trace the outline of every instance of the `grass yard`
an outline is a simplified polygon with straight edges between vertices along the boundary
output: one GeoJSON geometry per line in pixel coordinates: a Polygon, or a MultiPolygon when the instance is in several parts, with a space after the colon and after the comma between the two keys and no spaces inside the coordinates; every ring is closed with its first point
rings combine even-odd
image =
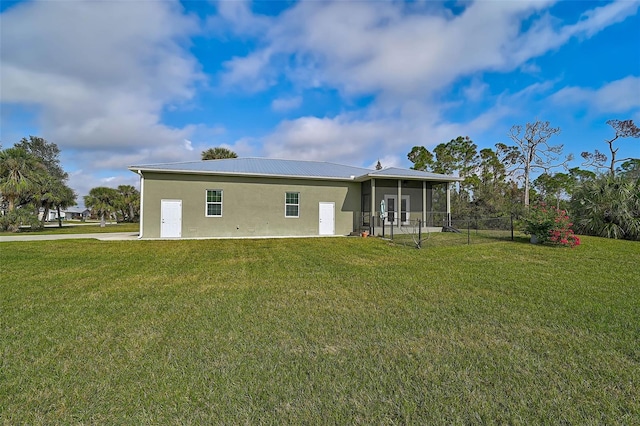
{"type": "Polygon", "coordinates": [[[640,424],[640,243],[584,237],[582,245],[572,250],[515,242],[431,247],[417,251],[373,238],[334,238],[255,240],[139,241],[108,242],[87,240],[0,243],[0,424],[505,424],[640,424]]]}
{"type": "MultiPolygon", "coordinates": [[[[511,230],[469,230],[463,229],[460,233],[442,232],[424,232],[419,235],[410,231],[408,232],[395,232],[392,239],[390,234],[384,236],[397,244],[415,248],[420,236],[421,248],[431,248],[441,246],[494,243],[501,240],[506,241],[511,241],[511,230]]],[[[528,240],[531,238],[519,231],[514,231],[514,239],[519,238],[528,240]]]]}

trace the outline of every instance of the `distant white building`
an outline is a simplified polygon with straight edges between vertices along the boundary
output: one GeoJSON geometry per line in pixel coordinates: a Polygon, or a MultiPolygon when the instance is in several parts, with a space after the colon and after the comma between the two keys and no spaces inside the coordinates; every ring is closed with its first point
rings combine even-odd
{"type": "MultiPolygon", "coordinates": [[[[75,209],[71,208],[60,212],[60,218],[63,220],[78,220],[87,219],[90,215],[90,210],[88,209],[83,210],[79,209],[75,209]]],[[[58,214],[57,209],[50,209],[45,220],[47,222],[58,221],[58,214]]],[[[44,213],[44,209],[40,208],[38,217],[41,221],[44,213]]]]}

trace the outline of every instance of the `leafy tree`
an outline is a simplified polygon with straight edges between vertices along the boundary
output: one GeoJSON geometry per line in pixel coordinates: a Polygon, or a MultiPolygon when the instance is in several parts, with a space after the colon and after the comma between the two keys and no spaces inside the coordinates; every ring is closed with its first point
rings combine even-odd
{"type": "Polygon", "coordinates": [[[480,151],[479,156],[479,161],[476,173],[469,179],[472,183],[473,199],[472,203],[475,215],[491,215],[502,214],[511,212],[511,207],[509,202],[510,192],[510,187],[506,180],[507,173],[505,166],[500,160],[496,152],[489,148],[485,148],[480,151]]]}
{"type": "Polygon", "coordinates": [[[571,211],[576,219],[575,226],[577,232],[586,234],[618,239],[640,240],[640,180],[629,179],[622,176],[613,176],[609,174],[599,176],[595,179],[586,181],[579,186],[573,194],[571,200],[571,211]]]}
{"type": "Polygon", "coordinates": [[[431,172],[432,170],[433,172],[434,160],[433,154],[429,151],[423,146],[414,146],[410,152],[407,156],[410,161],[414,164],[411,168],[415,170],[427,171],[431,172]]]}
{"type": "Polygon", "coordinates": [[[613,143],[620,138],[640,138],[640,129],[634,124],[633,120],[608,120],[607,124],[614,128],[615,134],[613,138],[605,141],[608,145],[611,155],[609,163],[607,167],[606,163],[608,159],[606,155],[602,153],[597,149],[592,153],[586,151],[581,153],[581,155],[586,161],[583,165],[588,166],[592,166],[598,169],[602,169],[607,168],[612,176],[614,176],[616,172],[616,164],[620,162],[625,162],[629,160],[634,160],[633,158],[615,159],[620,147],[614,148],[613,143]]]}
{"type": "Polygon", "coordinates": [[[59,156],[61,151],[56,144],[40,137],[32,136],[28,138],[22,138],[20,142],[14,146],[23,149],[38,159],[47,171],[47,175],[41,181],[34,196],[34,200],[36,204],[36,208],[43,208],[43,213],[41,221],[43,226],[50,209],[57,208],[59,226],[62,227],[61,216],[61,210],[75,204],[76,200],[76,196],[72,189],[65,185],[69,175],[61,167],[59,156]]]}
{"type": "Polygon", "coordinates": [[[118,193],[116,189],[105,187],[96,187],[91,189],[88,195],[84,197],[84,204],[99,216],[101,220],[100,227],[105,227],[106,225],[105,221],[106,217],[110,217],[116,210],[115,204],[116,204],[118,197],[118,193]]]}
{"type": "Polygon", "coordinates": [[[509,147],[503,144],[496,144],[504,159],[512,168],[512,172],[521,174],[524,181],[524,206],[529,207],[530,189],[530,182],[532,171],[539,170],[547,173],[553,168],[565,165],[572,159],[571,155],[562,160],[558,159],[563,149],[563,145],[550,145],[548,141],[551,137],[560,133],[560,127],[551,127],[549,122],[537,120],[533,123],[527,123],[524,127],[520,125],[515,125],[510,129],[509,136],[517,145],[509,147]]]}
{"type": "Polygon", "coordinates": [[[589,180],[595,179],[597,175],[592,171],[580,169],[579,167],[575,167],[568,170],[569,174],[574,180],[577,185],[589,180]]]}
{"type": "Polygon", "coordinates": [[[465,179],[460,184],[452,199],[453,211],[458,215],[465,216],[469,211],[469,203],[471,199],[471,189],[476,181],[474,172],[478,165],[478,160],[477,145],[468,137],[460,136],[445,143],[441,143],[434,148],[435,160],[434,155],[425,148],[416,146],[412,150],[408,155],[408,159],[414,163],[413,169],[428,171],[444,174],[452,174],[457,171],[459,176],[465,179]]]}
{"type": "Polygon", "coordinates": [[[216,147],[214,148],[210,148],[206,150],[201,153],[201,159],[204,160],[223,159],[232,158],[236,158],[238,157],[236,153],[226,148],[222,147],[216,147]]]}
{"type": "Polygon", "coordinates": [[[617,170],[620,176],[624,176],[625,178],[634,179],[640,179],[640,159],[629,159],[621,164],[621,165],[617,170]]]}
{"type": "Polygon", "coordinates": [[[63,181],[68,179],[68,174],[62,169],[59,158],[60,152],[58,146],[54,143],[46,141],[44,138],[32,136],[29,136],[29,139],[23,137],[20,142],[14,145],[17,148],[21,148],[33,155],[43,164],[51,176],[59,180],[63,181]]]}
{"type": "Polygon", "coordinates": [[[555,204],[557,209],[560,209],[561,200],[566,198],[572,191],[576,184],[576,179],[571,174],[565,173],[554,173],[556,174],[543,173],[536,178],[533,183],[534,187],[538,190],[543,200],[550,204],[555,204]]]}
{"type": "Polygon", "coordinates": [[[415,146],[407,156],[410,161],[414,163],[413,169],[427,171],[444,174],[451,174],[457,171],[460,177],[464,177],[471,176],[476,168],[478,161],[477,145],[467,136],[465,137],[460,136],[447,142],[437,145],[434,149],[435,156],[424,147],[415,146]]]}

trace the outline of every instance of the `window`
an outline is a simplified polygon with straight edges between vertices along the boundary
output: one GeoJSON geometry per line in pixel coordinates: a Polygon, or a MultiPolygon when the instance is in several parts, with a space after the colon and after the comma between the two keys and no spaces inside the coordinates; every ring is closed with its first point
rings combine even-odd
{"type": "Polygon", "coordinates": [[[222,190],[206,190],[206,217],[222,217],[222,190]]]}
{"type": "Polygon", "coordinates": [[[299,217],[299,193],[295,192],[286,192],[285,197],[285,217],[299,217]]]}

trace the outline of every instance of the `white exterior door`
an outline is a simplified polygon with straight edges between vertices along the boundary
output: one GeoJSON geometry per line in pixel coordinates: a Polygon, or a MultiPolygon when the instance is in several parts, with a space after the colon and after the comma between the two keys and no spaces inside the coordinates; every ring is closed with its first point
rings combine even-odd
{"type": "Polygon", "coordinates": [[[319,202],[319,235],[335,235],[335,204],[332,202],[319,202]]]}
{"type": "Polygon", "coordinates": [[[160,234],[161,238],[181,238],[182,221],[181,219],[182,209],[182,200],[161,200],[161,230],[160,234]]]}

